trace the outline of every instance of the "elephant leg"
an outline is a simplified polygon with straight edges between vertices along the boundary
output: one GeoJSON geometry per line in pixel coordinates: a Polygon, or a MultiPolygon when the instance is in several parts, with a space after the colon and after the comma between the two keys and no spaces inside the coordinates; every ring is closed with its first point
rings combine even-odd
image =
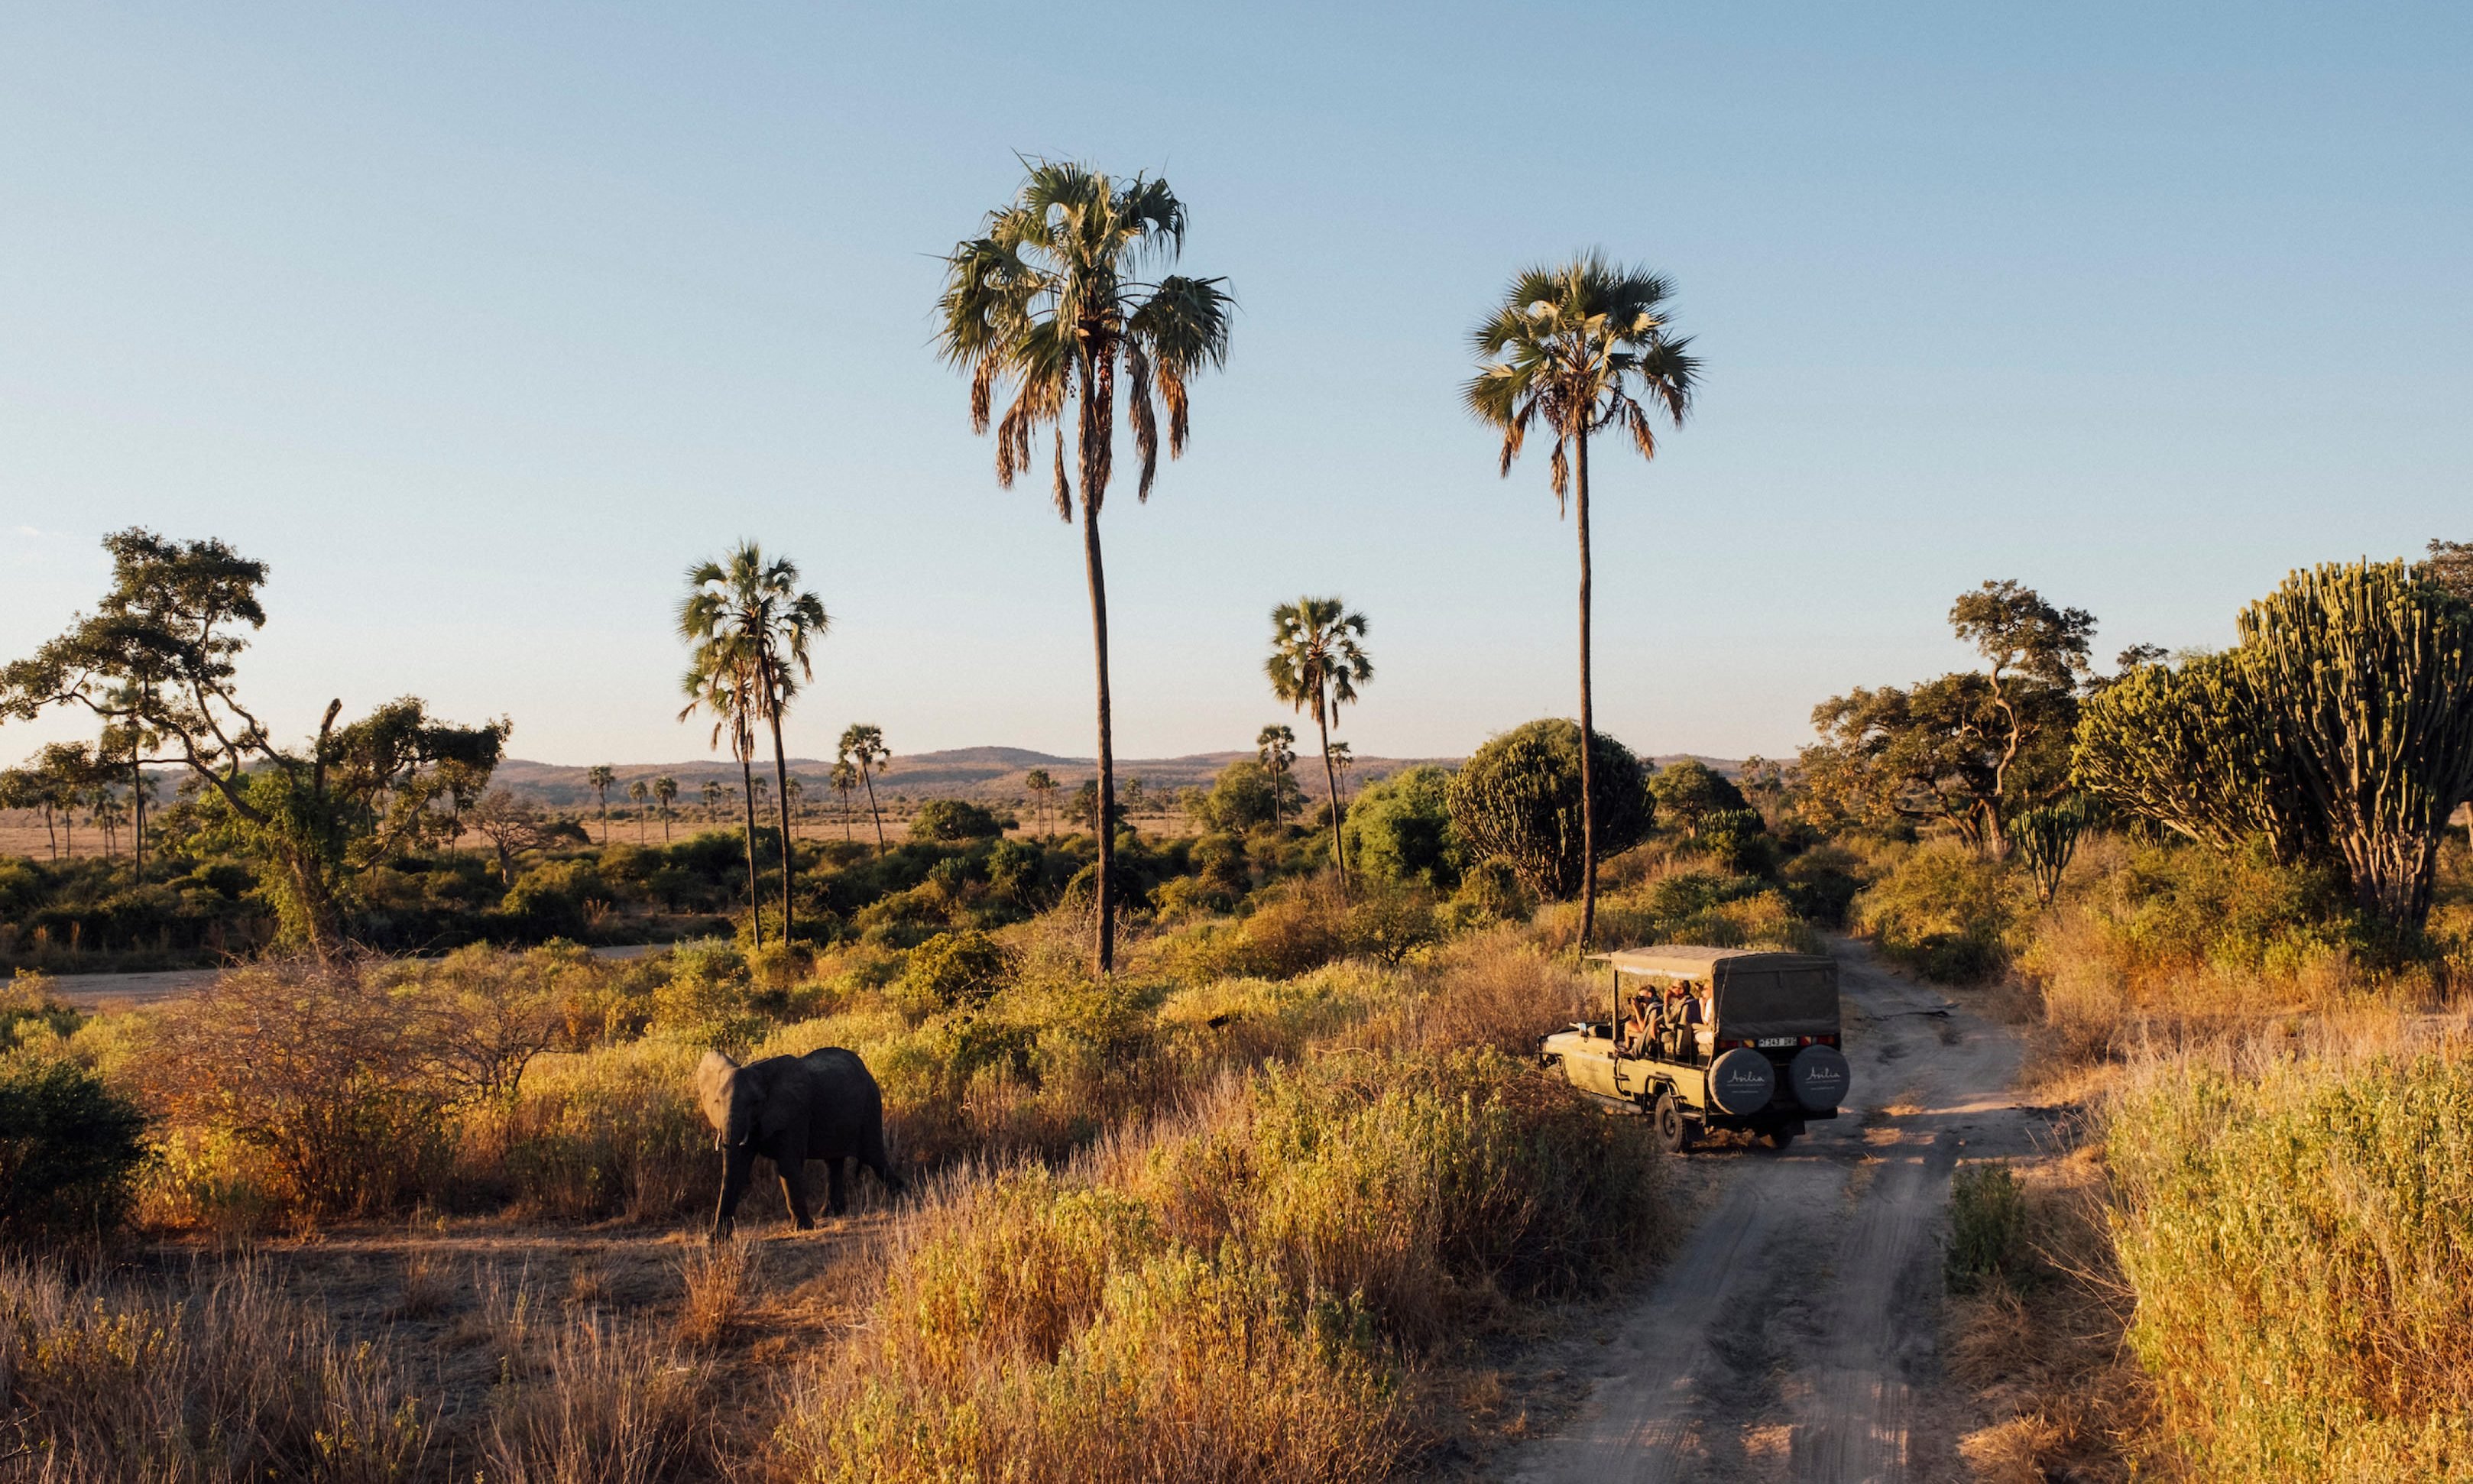
{"type": "Polygon", "coordinates": [[[888,1191],[897,1197],[906,1193],[906,1185],[892,1170],[885,1150],[879,1127],[867,1141],[859,1155],[859,1162],[873,1172],[888,1191]]]}
{"type": "Polygon", "coordinates": [[[754,1150],[745,1144],[725,1148],[725,1175],[711,1233],[712,1240],[718,1241],[727,1237],[732,1231],[735,1211],[751,1181],[754,1157],[754,1150]]]}
{"type": "Polygon", "coordinates": [[[828,1210],[832,1216],[841,1217],[847,1213],[846,1174],[847,1159],[836,1155],[825,1161],[828,1172],[828,1210]]]}
{"type": "Polygon", "coordinates": [[[804,1140],[785,1144],[777,1154],[776,1162],[795,1229],[803,1231],[813,1228],[812,1206],[806,1177],[806,1157],[804,1140]]]}

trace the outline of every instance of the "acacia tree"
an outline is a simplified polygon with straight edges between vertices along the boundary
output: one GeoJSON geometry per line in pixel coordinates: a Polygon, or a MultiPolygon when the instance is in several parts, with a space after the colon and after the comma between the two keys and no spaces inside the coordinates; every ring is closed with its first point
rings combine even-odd
{"type": "Polygon", "coordinates": [[[281,747],[235,692],[236,659],[266,617],[258,596],[268,570],[218,540],[174,541],[135,527],[105,538],[113,564],[111,586],[96,610],[31,657],[0,668],[0,720],[30,717],[51,706],[82,706],[111,727],[138,729],[167,748],[205,791],[205,812],[233,847],[259,859],[284,939],[330,961],[343,945],[346,898],[354,874],[385,852],[443,837],[450,815],[436,807],[444,801],[461,807],[484,788],[512,728],[504,721],[470,729],[437,722],[414,697],[388,703],[360,722],[339,728],[342,701],[331,701],[307,747],[281,747]]]}
{"type": "Polygon", "coordinates": [[[1263,666],[1275,697],[1300,711],[1310,711],[1318,728],[1331,806],[1332,838],[1335,863],[1343,889],[1349,880],[1340,820],[1336,766],[1331,752],[1330,721],[1338,706],[1357,700],[1357,687],[1372,681],[1373,664],[1358,642],[1368,626],[1363,613],[1348,611],[1337,596],[1326,598],[1305,598],[1274,608],[1272,648],[1263,666]]]}
{"type": "Polygon", "coordinates": [[[608,791],[615,780],[614,769],[605,764],[591,766],[587,772],[587,784],[596,795],[601,827],[601,845],[607,847],[609,834],[608,791]]]}
{"type": "Polygon", "coordinates": [[[1275,723],[1262,728],[1257,737],[1257,756],[1271,779],[1271,822],[1275,826],[1282,823],[1287,775],[1294,762],[1294,730],[1286,725],[1275,723]]]}
{"type": "Polygon", "coordinates": [[[2049,722],[2063,730],[2075,722],[2075,707],[2048,704],[2055,698],[2075,697],[2089,678],[2089,642],[2097,621],[2085,609],[2057,609],[2013,580],[1986,581],[1978,590],[1958,596],[1948,616],[1956,635],[1974,644],[1989,665],[1987,679],[1993,705],[2005,723],[1992,771],[1993,808],[1988,818],[1989,845],[1996,855],[2008,853],[2005,815],[2011,803],[2008,777],[2021,752],[2049,722]]]}
{"type": "Polygon", "coordinates": [[[885,851],[881,814],[873,788],[873,777],[882,771],[892,754],[884,743],[880,728],[873,724],[852,724],[839,739],[837,757],[855,769],[867,791],[879,856],[885,851]]]}
{"type": "MultiPolygon", "coordinates": [[[[720,562],[700,562],[687,573],[689,591],[679,610],[679,632],[702,657],[690,670],[691,692],[698,669],[726,668],[742,675],[746,697],[756,707],[749,725],[759,719],[769,729],[775,763],[780,834],[781,905],[785,942],[793,929],[793,844],[781,717],[802,681],[813,679],[810,643],[825,636],[830,620],[815,592],[798,590],[799,570],[787,557],[767,562],[756,542],[744,541],[720,562]]],[[[753,872],[754,778],[749,773],[749,851],[753,872]]]]}
{"type": "Polygon", "coordinates": [[[1092,604],[1097,718],[1095,969],[1112,972],[1115,955],[1114,776],[1105,582],[1098,520],[1111,481],[1119,374],[1140,462],[1137,499],[1147,500],[1161,443],[1157,402],[1165,406],[1168,455],[1180,456],[1188,431],[1188,379],[1225,361],[1232,300],[1217,279],[1167,275],[1147,282],[1137,275],[1150,264],[1172,262],[1183,250],[1187,210],[1164,181],[1139,176],[1124,183],[1074,162],[1034,163],[1013,202],[988,214],[982,235],[960,243],[948,257],[939,341],[944,359],[971,374],[971,424],[984,434],[995,420],[996,479],[1005,488],[1033,466],[1032,440],[1043,427],[1053,430],[1053,497],[1061,518],[1073,519],[1076,480],[1068,473],[1063,427],[1069,416],[1075,426],[1086,578],[1092,604]],[[1012,398],[999,419],[995,405],[1001,395],[1012,398]]]}
{"type": "Polygon", "coordinates": [[[1516,275],[1501,302],[1475,330],[1472,342],[1484,368],[1465,387],[1466,405],[1479,419],[1502,434],[1499,470],[1506,478],[1532,424],[1541,423],[1553,442],[1549,472],[1559,514],[1571,492],[1579,546],[1579,709],[1582,826],[1581,945],[1585,949],[1593,935],[1598,847],[1594,790],[1589,781],[1595,751],[1591,662],[1590,438],[1611,428],[1628,437],[1645,461],[1656,456],[1655,412],[1679,427],[1692,400],[1698,362],[1687,352],[1689,339],[1669,335],[1664,310],[1672,291],[1668,279],[1644,270],[1616,265],[1593,251],[1557,267],[1537,267],[1516,275]]]}

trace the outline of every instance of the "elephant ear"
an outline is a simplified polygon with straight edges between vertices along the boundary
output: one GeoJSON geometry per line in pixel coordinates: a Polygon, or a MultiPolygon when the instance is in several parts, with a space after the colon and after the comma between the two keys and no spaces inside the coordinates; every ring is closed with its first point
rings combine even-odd
{"type": "Polygon", "coordinates": [[[723,1147],[746,1141],[749,1122],[740,1110],[754,1090],[740,1066],[732,1058],[716,1050],[708,1050],[695,1071],[700,1107],[723,1147]]]}

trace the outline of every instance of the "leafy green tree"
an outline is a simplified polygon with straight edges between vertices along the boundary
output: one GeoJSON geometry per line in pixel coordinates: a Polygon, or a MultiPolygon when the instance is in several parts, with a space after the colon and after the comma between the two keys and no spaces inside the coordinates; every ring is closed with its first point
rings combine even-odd
{"type": "Polygon", "coordinates": [[[2473,602],[2473,543],[2449,541],[2434,539],[2427,544],[2428,558],[2414,569],[2416,576],[2461,600],[2473,602]]]}
{"type": "Polygon", "coordinates": [[[1041,818],[1043,833],[1046,832],[1046,824],[1049,796],[1057,786],[1056,781],[1047,770],[1043,767],[1029,769],[1025,776],[1024,786],[1032,794],[1041,818]]]}
{"type": "Polygon", "coordinates": [[[1157,404],[1164,404],[1168,455],[1180,456],[1188,431],[1188,381],[1225,359],[1233,301],[1218,280],[1169,275],[1145,282],[1138,274],[1181,253],[1187,227],[1187,209],[1164,181],[1140,177],[1121,183],[1077,163],[1036,162],[1013,202],[988,214],[982,235],[959,244],[948,257],[947,286],[939,303],[940,347],[948,362],[970,372],[972,427],[984,434],[995,420],[997,480],[1006,488],[1034,466],[1033,440],[1042,427],[1054,429],[1052,491],[1060,517],[1072,519],[1075,483],[1066,467],[1064,426],[1069,417],[1075,427],[1086,572],[1092,605],[1096,683],[1098,798],[1094,966],[1104,975],[1115,962],[1114,771],[1105,586],[1098,519],[1111,480],[1119,372],[1140,467],[1137,497],[1147,500],[1161,443],[1157,404]],[[1007,395],[1011,403],[997,419],[995,403],[1007,395]]]}
{"type": "Polygon", "coordinates": [[[679,784],[674,777],[663,775],[653,779],[651,786],[652,796],[656,802],[664,829],[664,844],[671,841],[671,823],[675,802],[679,793],[679,784]]]}
{"type": "Polygon", "coordinates": [[[1450,771],[1433,765],[1419,765],[1369,784],[1346,809],[1346,827],[1360,873],[1376,879],[1423,882],[1444,893],[1456,888],[1464,864],[1463,846],[1452,822],[1449,801],[1450,771]]]}
{"type": "Polygon", "coordinates": [[[1584,775],[1580,761],[1583,732],[1569,719],[1541,719],[1497,736],[1479,748],[1452,778],[1446,792],[1453,823],[1473,859],[1503,858],[1530,891],[1549,899],[1566,900],[1585,891],[1587,866],[1582,790],[1593,789],[1597,844],[1609,853],[1619,853],[1645,838],[1654,820],[1654,807],[1639,758],[1619,741],[1599,733],[1588,736],[1594,762],[1584,775]]]}
{"type": "Polygon", "coordinates": [[[1719,811],[1749,809],[1749,802],[1736,784],[1695,758],[1684,758],[1658,771],[1647,783],[1660,816],[1681,826],[1689,839],[1698,840],[1703,820],[1719,811]]]}
{"type": "Polygon", "coordinates": [[[1190,790],[1186,801],[1187,812],[1207,829],[1239,833],[1279,817],[1280,807],[1277,776],[1257,759],[1236,757],[1221,769],[1209,791],[1190,790]]]}
{"type": "Polygon", "coordinates": [[[910,833],[912,840],[948,843],[996,837],[1002,833],[1004,827],[992,811],[966,799],[930,800],[920,808],[911,820],[910,833]]]}
{"type": "Polygon", "coordinates": [[[360,722],[338,728],[341,701],[331,702],[306,748],[282,747],[236,694],[236,659],[266,617],[258,597],[267,568],[213,539],[179,543],[133,527],[104,539],[113,564],[111,586],[97,610],[29,658],[0,668],[0,719],[29,717],[50,706],[83,706],[111,727],[136,728],[160,741],[205,792],[204,811],[233,846],[261,862],[260,886],[275,903],[283,938],[330,960],[342,945],[346,902],[354,875],[380,855],[443,837],[451,815],[437,806],[477,798],[499,759],[509,724],[467,728],[439,723],[412,697],[386,704],[360,722]]]}
{"type": "Polygon", "coordinates": [[[1284,819],[1284,786],[1292,770],[1295,755],[1293,744],[1295,739],[1293,728],[1283,724],[1271,724],[1261,729],[1257,737],[1257,756],[1269,778],[1272,800],[1271,823],[1278,826],[1284,819]]]}
{"type": "Polygon", "coordinates": [[[883,771],[892,754],[884,743],[880,728],[872,724],[852,724],[845,730],[838,743],[838,758],[855,769],[867,790],[879,855],[885,850],[881,815],[873,788],[873,778],[883,771]]]}
{"type": "Polygon", "coordinates": [[[1317,726],[1326,771],[1334,862],[1344,889],[1348,877],[1335,763],[1331,753],[1330,723],[1338,706],[1357,700],[1357,688],[1373,679],[1373,664],[1359,643],[1368,624],[1362,612],[1348,612],[1339,597],[1303,599],[1274,608],[1272,648],[1264,668],[1275,697],[1300,711],[1310,711],[1317,726]]]}
{"type": "Polygon", "coordinates": [[[601,844],[606,847],[608,843],[608,791],[615,780],[614,769],[609,765],[593,765],[587,770],[587,784],[596,795],[601,829],[601,844]]]}
{"type": "MultiPolygon", "coordinates": [[[[1568,491],[1573,494],[1579,551],[1579,733],[1594,737],[1591,658],[1590,438],[1610,428],[1627,436],[1645,461],[1656,456],[1655,413],[1679,427],[1693,396],[1698,362],[1686,352],[1690,340],[1670,335],[1665,315],[1672,286],[1663,277],[1589,252],[1560,266],[1533,268],[1515,276],[1501,302],[1474,331],[1474,347],[1484,367],[1465,388],[1466,404],[1478,419],[1501,433],[1501,472],[1506,478],[1532,424],[1540,423],[1552,441],[1550,482],[1560,512],[1568,491]]],[[[1594,805],[1600,793],[1589,779],[1597,749],[1575,746],[1580,767],[1581,945],[1590,944],[1594,929],[1596,867],[1602,848],[1594,805]]]]}
{"type": "MultiPolygon", "coordinates": [[[[688,592],[679,610],[680,635],[698,650],[690,676],[725,666],[744,672],[746,696],[770,732],[780,814],[780,897],[784,939],[792,937],[794,926],[794,851],[781,718],[801,683],[813,678],[810,645],[826,636],[830,621],[817,594],[798,589],[799,568],[787,557],[767,561],[756,542],[743,541],[719,562],[701,562],[687,573],[688,592]]],[[[751,868],[755,803],[751,773],[749,807],[751,868]]]]}

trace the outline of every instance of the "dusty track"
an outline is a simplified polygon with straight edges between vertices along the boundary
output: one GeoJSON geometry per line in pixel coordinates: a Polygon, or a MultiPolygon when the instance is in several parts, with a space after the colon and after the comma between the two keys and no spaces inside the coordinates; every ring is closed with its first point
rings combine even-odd
{"type": "Polygon", "coordinates": [[[1686,1155],[1712,1185],[1710,1209],[1649,1293],[1612,1301],[1605,1343],[1579,1362],[1593,1377],[1587,1400],[1567,1427],[1506,1460],[1503,1476],[1529,1484],[1705,1480],[1848,1484],[1963,1478],[1954,1448],[1957,1411],[1935,1393],[1940,1241],[1952,1171],[1960,1159],[2029,1154],[2037,1121],[2009,1092],[2020,1056],[2012,1034],[1960,1009],[1937,1016],[1947,997],[1879,967],[1860,945],[1839,943],[1856,1082],[1851,1106],[1785,1153],[1723,1146],[1686,1155]]]}

